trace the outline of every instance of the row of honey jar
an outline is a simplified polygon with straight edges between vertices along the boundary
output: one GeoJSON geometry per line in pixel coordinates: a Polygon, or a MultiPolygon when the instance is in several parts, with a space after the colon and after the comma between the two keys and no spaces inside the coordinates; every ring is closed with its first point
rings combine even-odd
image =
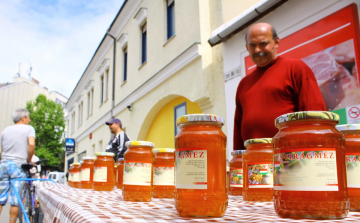
{"type": "Polygon", "coordinates": [[[124,199],[134,201],[151,201],[151,195],[156,198],[174,198],[174,153],[175,149],[167,148],[151,149],[155,146],[152,142],[139,141],[132,141],[127,144],[129,150],[124,155],[125,158],[119,158],[115,164],[112,158],[115,154],[107,152],[97,152],[95,157],[83,157],[81,163],[76,163],[72,164],[69,170],[69,176],[68,185],[75,188],[88,189],[93,189],[97,191],[110,191],[116,188],[124,190],[124,199]],[[144,162],[144,158],[148,158],[148,162],[144,162]],[[143,157],[138,157],[140,153],[143,157]],[[154,152],[154,158],[151,157],[154,152]],[[141,193],[135,192],[140,190],[141,193]],[[135,158],[133,153],[135,150],[135,158]]]}
{"type": "Polygon", "coordinates": [[[279,128],[279,132],[272,138],[251,139],[244,142],[246,150],[232,151],[233,158],[230,162],[230,169],[229,180],[230,184],[229,195],[242,195],[245,201],[273,201],[276,212],[283,217],[328,219],[333,218],[344,218],[350,211],[360,211],[360,124],[336,125],[339,121],[339,116],[330,112],[297,112],[278,117],[275,121],[275,125],[279,128]]]}

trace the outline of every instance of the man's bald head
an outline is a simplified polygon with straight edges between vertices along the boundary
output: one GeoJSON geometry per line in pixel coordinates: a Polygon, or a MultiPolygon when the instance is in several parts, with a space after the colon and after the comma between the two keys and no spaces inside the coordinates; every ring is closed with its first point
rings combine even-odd
{"type": "Polygon", "coordinates": [[[256,29],[266,29],[270,31],[271,31],[271,32],[274,42],[278,37],[277,33],[275,29],[271,24],[265,23],[259,23],[255,24],[249,28],[245,36],[246,45],[248,43],[248,39],[249,33],[250,33],[256,29]]]}

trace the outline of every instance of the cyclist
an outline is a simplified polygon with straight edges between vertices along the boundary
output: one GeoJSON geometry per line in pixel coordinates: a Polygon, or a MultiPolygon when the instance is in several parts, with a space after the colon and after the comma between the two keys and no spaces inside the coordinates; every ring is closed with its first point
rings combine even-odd
{"type": "MultiPolygon", "coordinates": [[[[26,163],[31,163],[31,159],[34,154],[35,148],[35,129],[28,124],[31,122],[29,115],[31,115],[27,109],[19,108],[13,111],[12,116],[15,125],[6,127],[1,134],[1,146],[2,150],[0,168],[0,214],[2,209],[2,206],[6,204],[9,192],[10,190],[10,197],[9,201],[11,206],[10,211],[10,223],[15,223],[18,215],[18,208],[19,204],[14,191],[10,186],[10,182],[12,179],[25,178],[26,176],[25,172],[21,169],[21,164],[26,163]]],[[[20,181],[15,181],[15,186],[18,191],[21,185],[20,181]]]]}

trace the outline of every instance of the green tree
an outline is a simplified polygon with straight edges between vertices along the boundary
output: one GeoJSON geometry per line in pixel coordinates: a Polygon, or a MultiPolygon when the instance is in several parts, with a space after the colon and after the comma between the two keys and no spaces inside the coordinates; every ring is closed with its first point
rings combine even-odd
{"type": "Polygon", "coordinates": [[[65,143],[63,139],[63,135],[65,127],[64,113],[61,105],[54,102],[54,101],[47,99],[45,95],[39,94],[37,98],[33,101],[28,101],[26,107],[30,112],[31,125],[35,128],[36,134],[35,146],[36,146],[35,154],[41,159],[48,159],[46,165],[54,167],[62,170],[64,165],[64,159],[65,151],[63,150],[65,143]]]}

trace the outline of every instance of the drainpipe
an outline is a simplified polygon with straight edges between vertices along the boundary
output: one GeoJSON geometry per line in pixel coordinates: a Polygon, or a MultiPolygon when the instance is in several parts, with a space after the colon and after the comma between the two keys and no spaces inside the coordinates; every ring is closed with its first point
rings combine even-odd
{"type": "Polygon", "coordinates": [[[112,96],[111,113],[111,118],[113,118],[114,99],[115,95],[115,70],[116,54],[116,39],[113,35],[109,33],[109,30],[107,30],[106,35],[107,35],[112,38],[114,43],[113,44],[113,75],[112,92],[112,96]]]}

